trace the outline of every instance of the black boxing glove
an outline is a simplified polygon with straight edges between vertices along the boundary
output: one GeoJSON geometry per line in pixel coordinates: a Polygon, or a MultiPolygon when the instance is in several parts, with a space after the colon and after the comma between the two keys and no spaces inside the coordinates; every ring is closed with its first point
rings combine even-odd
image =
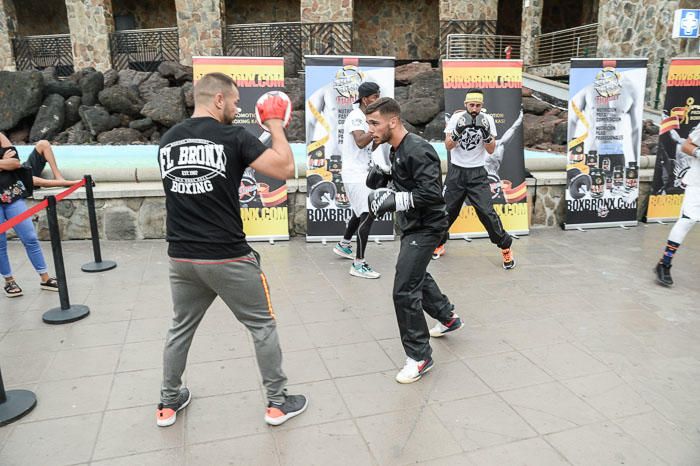
{"type": "Polygon", "coordinates": [[[484,113],[479,113],[474,120],[475,127],[480,131],[484,143],[488,143],[492,142],[493,138],[491,134],[489,121],[484,113]]]}
{"type": "Polygon", "coordinates": [[[387,173],[383,171],[380,167],[376,165],[372,165],[368,173],[366,180],[366,186],[371,189],[385,188],[388,184],[392,177],[387,173]]]}
{"type": "Polygon", "coordinates": [[[455,143],[461,139],[461,136],[464,132],[469,126],[473,126],[474,122],[472,116],[467,112],[463,112],[463,114],[458,120],[454,129],[451,134],[451,138],[455,143]]]}
{"type": "Polygon", "coordinates": [[[368,201],[370,213],[375,217],[379,218],[388,212],[394,212],[405,211],[414,207],[413,202],[412,193],[408,192],[399,192],[386,188],[380,188],[370,193],[368,197],[368,201]]]}

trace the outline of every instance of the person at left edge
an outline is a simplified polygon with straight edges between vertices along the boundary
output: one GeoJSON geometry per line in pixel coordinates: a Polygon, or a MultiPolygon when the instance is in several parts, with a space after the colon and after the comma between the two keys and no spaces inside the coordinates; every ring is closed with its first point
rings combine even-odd
{"type": "MultiPolygon", "coordinates": [[[[287,379],[282,369],[282,355],[267,280],[260,266],[260,257],[246,242],[240,210],[238,190],[244,170],[249,166],[261,173],[277,179],[286,179],[294,175],[294,162],[291,149],[284,133],[283,120],[288,103],[279,96],[269,94],[267,99],[256,104],[261,122],[271,133],[272,147],[268,149],[251,133],[239,126],[230,125],[238,112],[239,92],[233,80],[223,73],[210,73],[202,77],[194,87],[195,108],[192,117],[174,126],[162,137],[158,159],[166,198],[166,220],[171,290],[174,309],[173,323],[168,333],[164,350],[161,401],[156,410],[157,426],[169,426],[175,422],[177,413],[189,404],[191,397],[189,389],[182,386],[182,377],[191,343],[198,325],[215,298],[219,296],[252,335],[257,359],[268,401],[264,419],[268,424],[278,425],[303,412],[309,404],[305,396],[286,394],[287,379]]],[[[235,417],[236,413],[226,413],[226,406],[222,406],[222,415],[235,417]]]]}

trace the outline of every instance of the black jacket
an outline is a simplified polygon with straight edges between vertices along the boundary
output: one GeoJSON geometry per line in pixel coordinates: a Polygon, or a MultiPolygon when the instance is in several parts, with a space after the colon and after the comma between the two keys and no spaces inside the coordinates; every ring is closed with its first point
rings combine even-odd
{"type": "Polygon", "coordinates": [[[397,224],[403,235],[420,230],[431,230],[443,233],[449,225],[445,202],[442,194],[443,190],[441,169],[439,157],[432,145],[418,135],[408,133],[404,138],[396,150],[391,149],[392,180],[396,190],[409,192],[413,194],[414,208],[404,212],[397,212],[397,224]]]}

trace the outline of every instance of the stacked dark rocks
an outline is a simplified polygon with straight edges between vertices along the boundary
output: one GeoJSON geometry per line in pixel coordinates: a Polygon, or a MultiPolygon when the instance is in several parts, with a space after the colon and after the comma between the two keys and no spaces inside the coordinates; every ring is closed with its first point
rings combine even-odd
{"type": "MultiPolygon", "coordinates": [[[[194,104],[191,68],[175,62],[163,62],[156,72],[141,72],[130,70],[99,72],[87,67],[64,80],[57,80],[51,68],[38,72],[0,72],[0,94],[3,98],[3,105],[0,109],[0,131],[6,132],[15,144],[32,143],[44,138],[56,144],[157,144],[164,131],[191,114],[194,104]]],[[[408,129],[430,140],[439,141],[444,139],[445,116],[444,96],[441,69],[431,67],[429,63],[416,62],[396,67],[395,73],[395,98],[401,104],[404,123],[408,129]]],[[[523,88],[524,132],[525,148],[565,153],[567,138],[567,104],[523,88]]],[[[303,142],[305,138],[305,78],[286,77],[285,86],[293,104],[292,120],[287,132],[290,142],[303,142]]],[[[658,127],[646,120],[643,131],[642,154],[655,154],[658,141],[658,127]]]]}

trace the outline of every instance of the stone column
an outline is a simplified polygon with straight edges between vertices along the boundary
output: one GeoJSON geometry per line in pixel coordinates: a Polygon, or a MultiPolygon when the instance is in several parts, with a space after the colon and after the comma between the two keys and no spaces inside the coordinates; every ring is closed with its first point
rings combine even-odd
{"type": "Polygon", "coordinates": [[[185,65],[191,66],[193,56],[223,56],[223,35],[225,24],[225,0],[175,0],[179,38],[179,52],[180,62],[185,65]]]}
{"type": "Polygon", "coordinates": [[[686,41],[671,38],[674,10],[685,6],[678,0],[668,0],[656,2],[650,2],[646,0],[600,0],[598,18],[598,39],[597,57],[636,57],[649,59],[645,100],[648,106],[654,104],[660,60],[663,56],[665,63],[665,69],[663,73],[659,107],[662,108],[665,91],[665,77],[671,57],[678,55],[686,41]]]}
{"type": "Polygon", "coordinates": [[[439,0],[440,44],[440,55],[444,58],[447,52],[447,36],[454,33],[461,34],[495,34],[496,30],[496,22],[498,14],[498,0],[473,0],[469,1],[461,0],[439,0]],[[477,24],[476,21],[491,21],[491,24],[477,24]]]}
{"type": "Polygon", "coordinates": [[[16,17],[14,9],[13,0],[0,0],[0,71],[16,71],[15,60],[12,45],[12,40],[15,36],[16,30],[16,17]]]}
{"type": "Polygon", "coordinates": [[[489,20],[497,20],[498,12],[498,0],[474,0],[470,1],[458,0],[440,0],[439,4],[440,12],[440,21],[449,21],[453,20],[464,21],[489,20]]]}
{"type": "Polygon", "coordinates": [[[535,62],[536,56],[536,37],[541,33],[542,27],[541,27],[543,7],[543,0],[524,0],[522,10],[521,45],[521,56],[525,66],[531,65],[535,62]]]}
{"type": "Polygon", "coordinates": [[[73,53],[74,68],[76,71],[90,66],[100,71],[105,71],[111,68],[111,62],[109,36],[114,29],[114,22],[112,14],[112,0],[65,0],[73,53]]]}
{"type": "Polygon", "coordinates": [[[353,22],[353,5],[351,0],[300,0],[301,16],[301,22],[308,23],[337,22],[353,22]]]}

